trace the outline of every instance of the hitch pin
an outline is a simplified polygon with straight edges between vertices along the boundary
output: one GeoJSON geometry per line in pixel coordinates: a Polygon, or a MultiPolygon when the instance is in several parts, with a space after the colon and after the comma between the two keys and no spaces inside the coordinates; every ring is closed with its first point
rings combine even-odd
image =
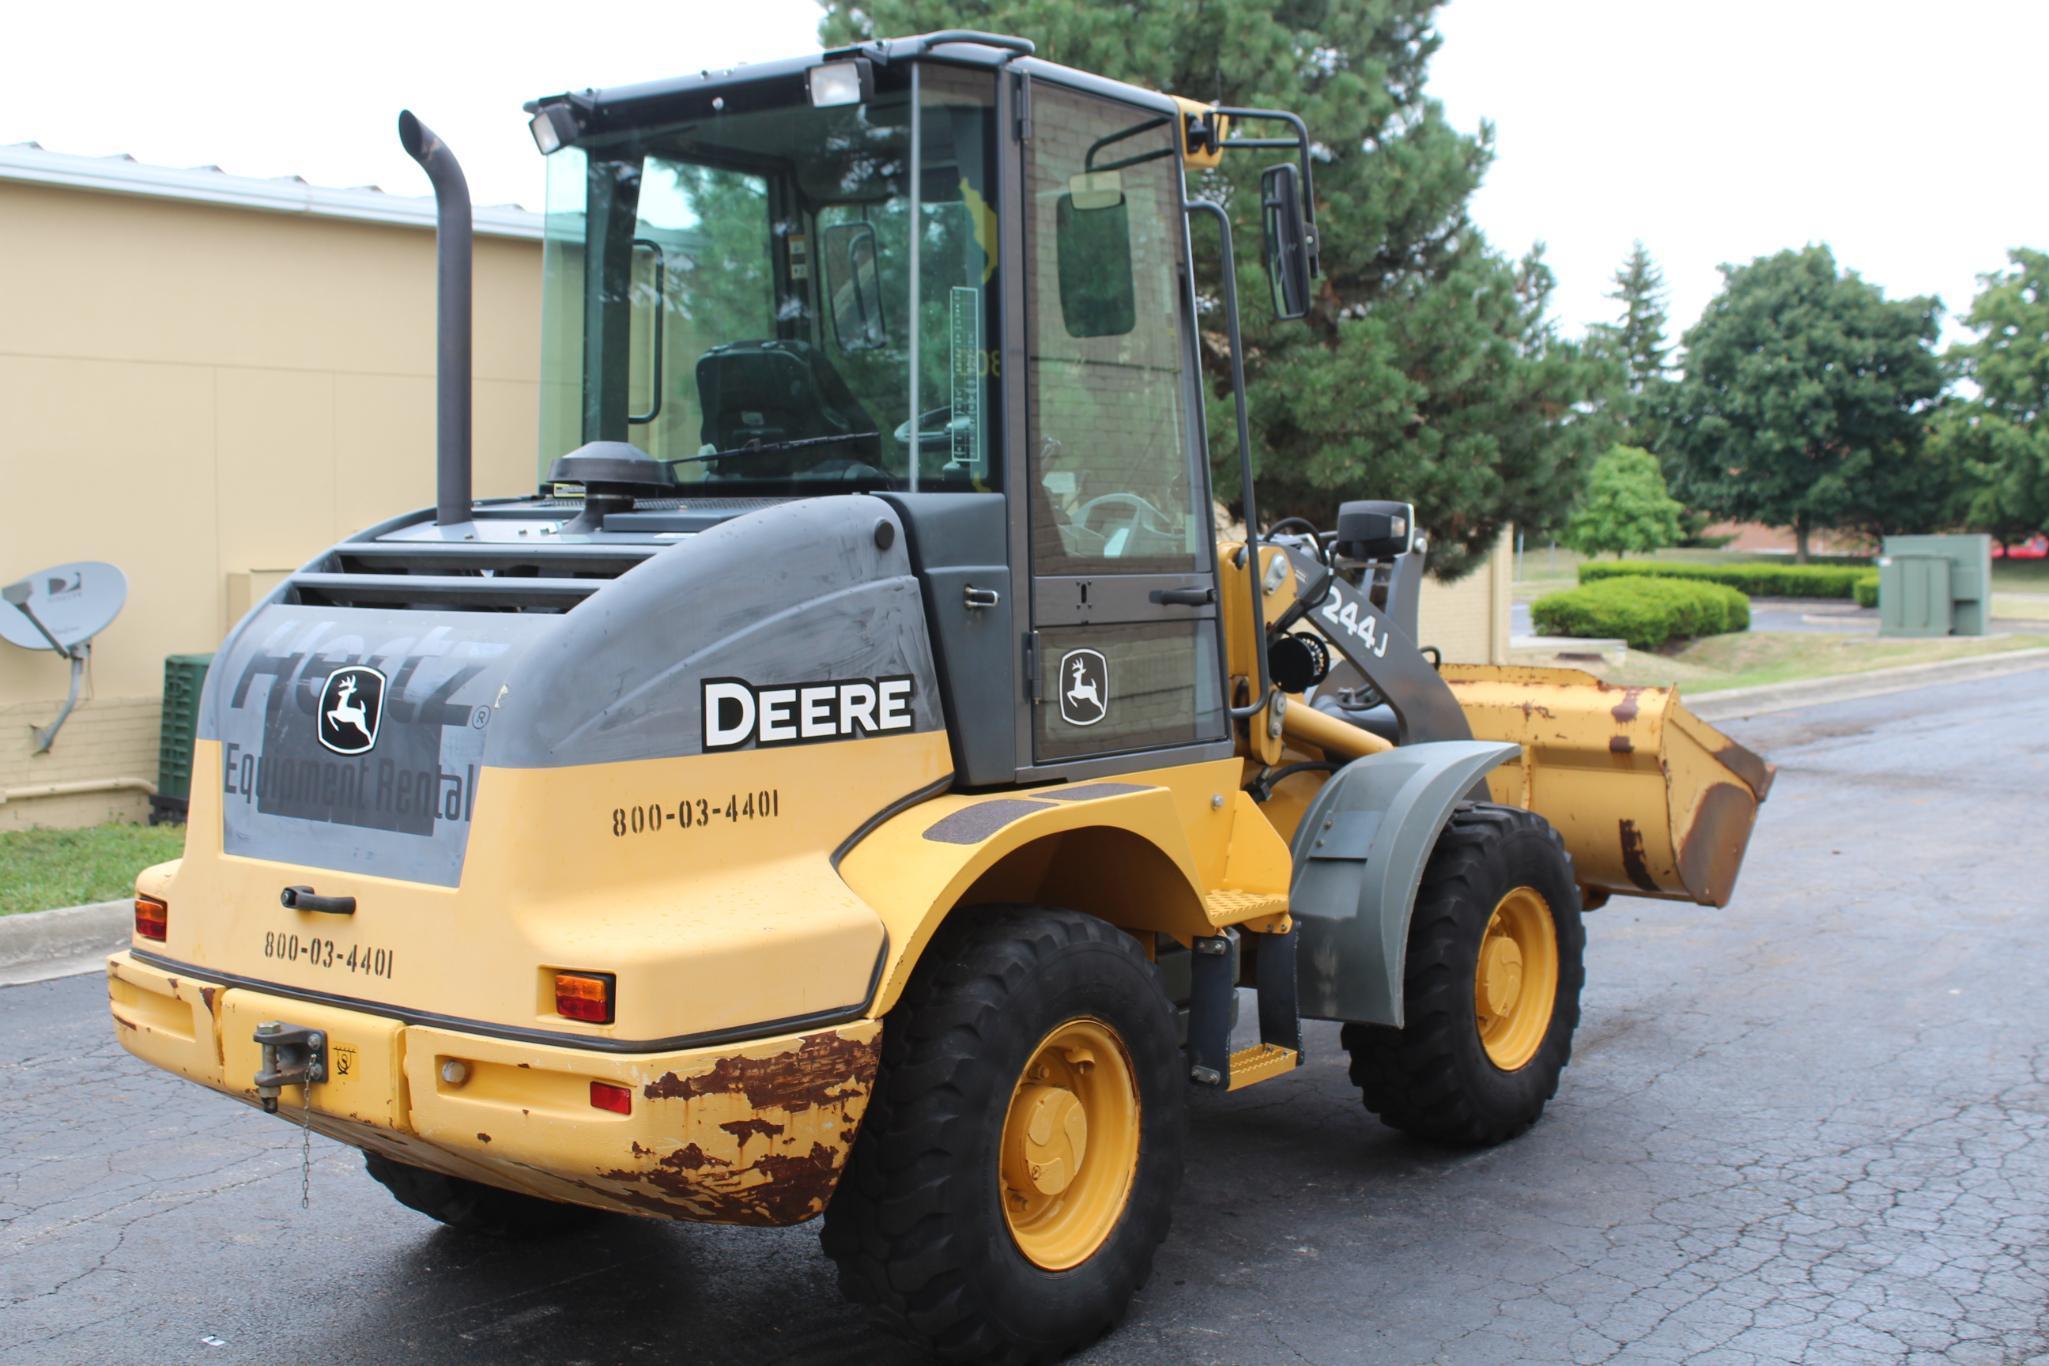
{"type": "Polygon", "coordinates": [[[310,1087],[326,1080],[325,1035],[323,1031],[289,1026],[279,1021],[266,1021],[257,1026],[253,1038],[262,1047],[261,1066],[254,1079],[258,1097],[265,1113],[276,1114],[281,1090],[286,1085],[298,1085],[305,1089],[310,1101],[310,1087]]]}

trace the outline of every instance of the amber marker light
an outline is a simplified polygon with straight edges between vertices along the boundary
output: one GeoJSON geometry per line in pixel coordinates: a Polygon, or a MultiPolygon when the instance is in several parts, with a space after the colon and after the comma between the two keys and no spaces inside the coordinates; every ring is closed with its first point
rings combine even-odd
{"type": "Polygon", "coordinates": [[[134,899],[134,932],[137,937],[158,942],[166,941],[168,929],[168,908],[166,903],[155,898],[138,895],[134,899]]]}
{"type": "Polygon", "coordinates": [[[554,976],[555,1012],[566,1018],[594,1024],[608,1024],[613,1022],[615,1015],[613,995],[615,978],[612,974],[583,972],[557,972],[554,976]]]}
{"type": "Polygon", "coordinates": [[[592,1080],[589,1087],[590,1101],[593,1108],[623,1115],[630,1114],[632,1107],[631,1091],[627,1087],[605,1082],[592,1080]]]}

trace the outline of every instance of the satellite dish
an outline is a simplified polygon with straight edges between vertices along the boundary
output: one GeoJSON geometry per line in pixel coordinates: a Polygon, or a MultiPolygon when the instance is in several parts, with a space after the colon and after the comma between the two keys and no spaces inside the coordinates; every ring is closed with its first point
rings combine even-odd
{"type": "Polygon", "coordinates": [[[126,601],[127,578],[116,565],[84,560],[58,565],[0,587],[0,638],[24,649],[50,650],[71,662],[70,690],[62,710],[49,726],[35,729],[35,754],[48,752],[60,727],[75,708],[93,637],[113,621],[126,601]]]}

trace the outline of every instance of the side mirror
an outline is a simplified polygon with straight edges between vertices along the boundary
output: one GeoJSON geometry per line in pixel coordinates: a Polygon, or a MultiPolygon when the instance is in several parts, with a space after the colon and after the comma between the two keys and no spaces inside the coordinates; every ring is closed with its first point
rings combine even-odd
{"type": "Polygon", "coordinates": [[[844,352],[878,349],[886,344],[887,336],[880,285],[877,239],[872,226],[865,222],[830,225],[823,230],[826,283],[836,341],[844,352]]]}
{"type": "Polygon", "coordinates": [[[1386,560],[1413,550],[1415,542],[1413,505],[1401,502],[1370,500],[1342,502],[1338,513],[1335,550],[1338,559],[1354,563],[1386,560]]]}
{"type": "Polygon", "coordinates": [[[1278,164],[1262,172],[1261,201],[1266,263],[1276,315],[1280,320],[1297,320],[1307,315],[1310,299],[1309,246],[1302,208],[1299,169],[1292,162],[1278,164]]]}
{"type": "Polygon", "coordinates": [[[1056,203],[1056,252],[1061,311],[1068,336],[1079,338],[1126,335],[1136,324],[1135,288],[1128,207],[1116,172],[1101,172],[1074,177],[1056,203]]]}

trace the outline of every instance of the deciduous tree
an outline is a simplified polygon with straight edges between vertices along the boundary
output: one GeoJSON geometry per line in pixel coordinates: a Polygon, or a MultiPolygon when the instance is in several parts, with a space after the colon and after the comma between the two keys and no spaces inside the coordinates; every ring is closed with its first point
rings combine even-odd
{"type": "Polygon", "coordinates": [[[1939,455],[1963,469],[1964,485],[1961,513],[1968,525],[1991,533],[2004,544],[2049,528],[2049,254],[2025,248],[2009,252],[2009,269],[1981,277],[1981,288],[1965,321],[1976,337],[1951,349],[1949,359],[1970,395],[1948,404],[1936,423],[1934,444],[1939,455]]]}
{"type": "Polygon", "coordinates": [[[1791,528],[1805,562],[1814,530],[1834,527],[1874,535],[1938,524],[1952,483],[1947,466],[1927,450],[1926,431],[1944,381],[1933,350],[1941,304],[1933,298],[1887,300],[1880,289],[1839,268],[1827,246],[1811,246],[1724,268],[1724,288],[1685,336],[1685,374],[1672,390],[1666,441],[1680,461],[1679,497],[1729,518],[1791,528]]]}

